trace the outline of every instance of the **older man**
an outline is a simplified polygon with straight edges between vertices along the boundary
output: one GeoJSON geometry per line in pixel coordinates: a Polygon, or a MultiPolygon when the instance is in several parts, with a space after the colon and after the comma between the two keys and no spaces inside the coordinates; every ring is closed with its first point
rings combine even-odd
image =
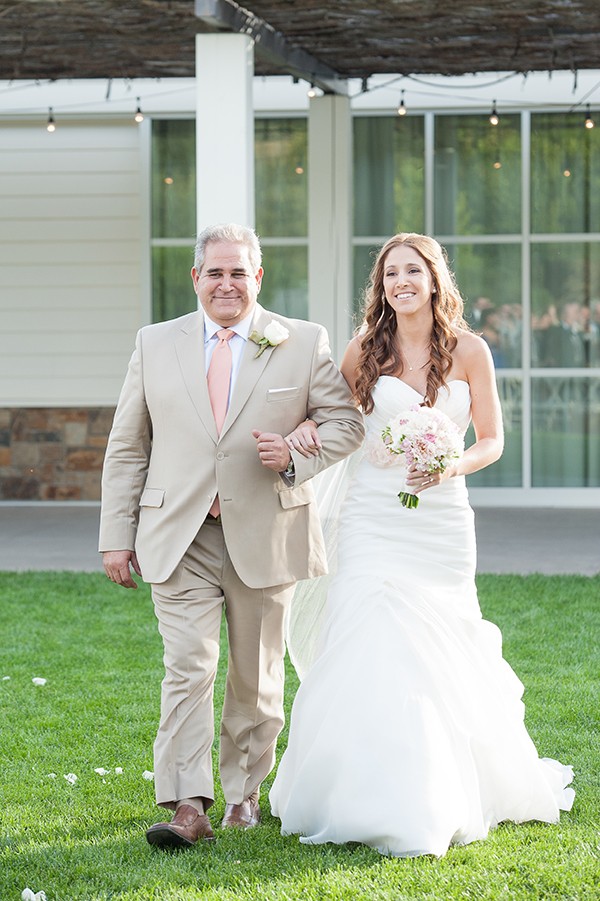
{"type": "Polygon", "coordinates": [[[252,827],[260,821],[259,786],[274,765],[276,740],[283,723],[284,616],[296,581],[317,576],[327,571],[322,535],[310,483],[311,476],[352,452],[362,442],[363,426],[345,382],[331,358],[326,331],[316,324],[282,318],[256,303],[263,275],[259,242],[252,229],[233,225],[208,228],[198,238],[192,278],[201,309],[178,319],[149,326],[139,332],[111,430],[104,467],[100,545],[108,578],[127,588],[136,588],[131,569],[150,583],[164,649],[165,676],[162,684],[161,719],[154,750],[157,804],[176,811],[171,822],[154,824],[146,833],[149,842],[160,847],[187,847],[215,836],[206,813],[214,798],[211,752],[213,741],[213,686],[218,660],[221,617],[225,610],[229,641],[229,663],[220,739],[220,773],[226,804],[222,826],[252,827]],[[308,416],[317,423],[321,448],[319,455],[307,457],[290,450],[283,437],[308,416]]]}

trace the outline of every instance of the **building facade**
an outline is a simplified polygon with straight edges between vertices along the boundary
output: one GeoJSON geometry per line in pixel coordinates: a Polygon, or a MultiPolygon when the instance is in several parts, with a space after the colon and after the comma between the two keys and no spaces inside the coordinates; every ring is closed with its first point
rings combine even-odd
{"type": "MultiPolygon", "coordinates": [[[[493,126],[487,109],[429,101],[403,115],[359,97],[352,110],[349,179],[350,289],[342,301],[328,293],[309,300],[311,225],[319,201],[311,187],[310,112],[294,99],[256,109],[254,141],[255,224],[264,248],[263,305],[287,315],[336,324],[337,357],[360,316],[362,293],[373,252],[395,231],[421,231],[434,235],[445,246],[466,303],[467,319],[489,344],[495,360],[506,431],[506,450],[500,462],[469,478],[473,503],[508,505],[591,506],[600,500],[600,131],[586,127],[583,111],[538,100],[528,108],[509,107],[493,126]]],[[[189,276],[198,214],[195,167],[198,126],[191,109],[159,109],[138,126],[127,116],[71,115],[51,134],[27,113],[6,118],[0,133],[0,347],[0,499],[96,501],[99,496],[99,477],[105,440],[137,327],[191,311],[196,302],[189,276]]]]}

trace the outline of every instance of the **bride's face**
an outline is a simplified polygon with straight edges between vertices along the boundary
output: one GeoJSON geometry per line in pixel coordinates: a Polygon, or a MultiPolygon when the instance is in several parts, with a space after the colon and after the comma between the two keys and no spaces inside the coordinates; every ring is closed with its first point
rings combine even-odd
{"type": "Polygon", "coordinates": [[[434,285],[431,273],[425,261],[415,249],[407,245],[400,245],[391,249],[386,258],[383,273],[383,286],[386,299],[395,311],[402,314],[415,313],[422,309],[430,307],[432,294],[434,285]]]}

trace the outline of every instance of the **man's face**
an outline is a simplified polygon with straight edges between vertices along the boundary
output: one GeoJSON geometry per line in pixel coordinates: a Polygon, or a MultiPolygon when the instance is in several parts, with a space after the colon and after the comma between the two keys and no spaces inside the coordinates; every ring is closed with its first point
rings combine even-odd
{"type": "Polygon", "coordinates": [[[194,267],[191,272],[195,291],[206,314],[217,324],[223,327],[235,325],[252,312],[255,306],[261,283],[263,272],[262,267],[254,272],[250,259],[248,247],[244,244],[225,241],[216,241],[207,243],[204,262],[199,272],[194,267]]]}

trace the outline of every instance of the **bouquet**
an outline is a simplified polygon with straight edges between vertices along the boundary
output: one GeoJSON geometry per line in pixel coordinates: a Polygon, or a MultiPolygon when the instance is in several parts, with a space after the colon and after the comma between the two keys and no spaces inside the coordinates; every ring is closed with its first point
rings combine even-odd
{"type": "MultiPolygon", "coordinates": [[[[460,457],[463,450],[463,439],[458,426],[445,414],[437,409],[414,404],[409,410],[392,417],[380,434],[386,453],[399,460],[400,455],[404,455],[407,468],[415,467],[423,473],[443,472],[452,460],[460,457]]],[[[419,497],[406,491],[401,491],[398,496],[402,505],[410,509],[416,508],[419,503],[419,497]]]]}

